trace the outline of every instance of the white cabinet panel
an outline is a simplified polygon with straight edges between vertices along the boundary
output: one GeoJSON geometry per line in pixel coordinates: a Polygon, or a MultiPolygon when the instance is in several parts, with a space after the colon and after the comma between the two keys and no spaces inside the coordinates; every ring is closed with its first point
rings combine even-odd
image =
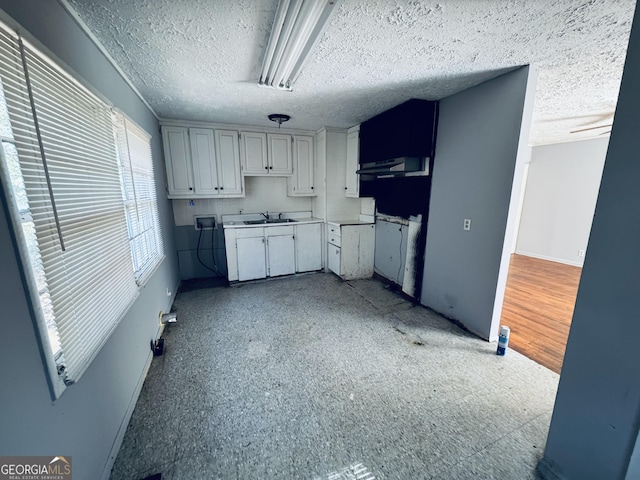
{"type": "Polygon", "coordinates": [[[273,277],[295,273],[295,260],[294,237],[291,233],[286,235],[267,236],[268,260],[268,276],[273,277]]]}
{"type": "Polygon", "coordinates": [[[328,248],[327,263],[329,270],[330,270],[340,276],[341,252],[341,248],[331,244],[328,244],[328,248]]]}
{"type": "Polygon", "coordinates": [[[314,181],[314,139],[310,136],[303,136],[295,135],[293,138],[293,175],[288,178],[288,196],[315,196],[314,181]]]}
{"type": "Polygon", "coordinates": [[[181,127],[163,127],[162,133],[168,185],[168,191],[169,195],[193,195],[193,177],[191,161],[189,150],[188,129],[181,127]]]}
{"type": "Polygon", "coordinates": [[[322,268],[322,236],[321,232],[322,226],[321,222],[313,224],[297,225],[295,228],[295,240],[297,272],[305,272],[319,270],[322,268]]]}
{"type": "Polygon", "coordinates": [[[268,158],[269,174],[278,175],[291,175],[293,168],[291,141],[291,136],[283,134],[267,134],[268,146],[268,158]]]}
{"type": "Polygon", "coordinates": [[[348,129],[347,140],[346,176],[346,184],[345,195],[348,197],[359,197],[359,175],[355,173],[359,168],[359,126],[348,129]]]}
{"type": "Polygon", "coordinates": [[[241,156],[244,175],[260,175],[268,173],[267,142],[267,136],[265,133],[241,132],[241,156]]]}
{"type": "Polygon", "coordinates": [[[375,237],[374,264],[375,272],[390,280],[402,286],[405,270],[405,263],[407,250],[408,230],[408,226],[377,219],[375,226],[375,237]]]}
{"type": "Polygon", "coordinates": [[[243,281],[264,278],[267,276],[266,263],[266,254],[264,237],[255,237],[253,238],[238,238],[236,241],[238,269],[238,280],[243,281]]]}
{"type": "Polygon", "coordinates": [[[243,193],[243,184],[240,166],[238,132],[226,130],[215,130],[216,155],[218,162],[218,174],[219,194],[222,196],[237,196],[243,193]]]}
{"type": "Polygon", "coordinates": [[[214,147],[214,131],[210,129],[189,128],[189,134],[193,166],[195,193],[213,195],[218,194],[218,178],[216,161],[214,147]]]}

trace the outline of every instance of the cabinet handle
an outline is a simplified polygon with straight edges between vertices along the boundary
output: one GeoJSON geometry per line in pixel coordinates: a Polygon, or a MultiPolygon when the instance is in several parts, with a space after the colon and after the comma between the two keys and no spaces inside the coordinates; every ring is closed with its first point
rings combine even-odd
{"type": "Polygon", "coordinates": [[[347,188],[349,187],[345,187],[345,190],[349,189],[347,188]]]}
{"type": "Polygon", "coordinates": [[[220,187],[220,190],[224,190],[224,187],[220,187]]]}
{"type": "Polygon", "coordinates": [[[273,169],[273,166],[269,166],[269,169],[273,169]]]}
{"type": "Polygon", "coordinates": [[[265,166],[265,169],[268,170],[268,168],[269,167],[265,166]]]}
{"type": "Polygon", "coordinates": [[[314,188],[312,185],[311,187],[312,191],[314,188]]]}
{"type": "Polygon", "coordinates": [[[191,187],[189,187],[189,190],[191,191],[194,189],[191,187]]]}
{"type": "Polygon", "coordinates": [[[217,189],[218,191],[218,187],[214,187],[216,191],[217,189]]]}

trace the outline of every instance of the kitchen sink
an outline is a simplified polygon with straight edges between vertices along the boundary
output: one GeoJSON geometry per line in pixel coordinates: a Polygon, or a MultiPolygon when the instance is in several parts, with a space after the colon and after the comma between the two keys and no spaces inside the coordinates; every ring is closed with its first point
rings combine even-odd
{"type": "Polygon", "coordinates": [[[244,221],[244,224],[248,225],[269,224],[289,223],[296,222],[296,220],[292,219],[262,219],[258,220],[252,220],[244,221]]]}

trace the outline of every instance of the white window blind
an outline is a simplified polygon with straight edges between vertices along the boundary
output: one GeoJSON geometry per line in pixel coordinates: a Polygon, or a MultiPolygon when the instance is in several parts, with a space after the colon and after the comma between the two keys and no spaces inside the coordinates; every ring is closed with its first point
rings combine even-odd
{"type": "MultiPolygon", "coordinates": [[[[110,107],[61,70],[32,46],[24,44],[25,73],[19,72],[22,60],[16,36],[10,32],[0,31],[0,55],[2,82],[9,114],[10,125],[19,161],[18,167],[26,194],[26,201],[16,209],[23,225],[32,225],[34,243],[30,245],[28,237],[23,238],[30,261],[32,276],[38,277],[38,267],[43,274],[37,280],[41,303],[35,314],[46,317],[39,323],[56,326],[59,345],[49,342],[52,353],[56,358],[60,380],[67,385],[77,381],[104,344],[137,295],[137,287],[131,262],[131,254],[121,179],[110,107]],[[28,84],[33,95],[29,99],[28,84]],[[42,304],[42,291],[46,298],[42,304]]],[[[13,172],[11,184],[20,184],[13,172]]],[[[57,397],[62,392],[54,388],[57,397]]]]}
{"type": "Polygon", "coordinates": [[[159,222],[153,164],[150,142],[150,137],[146,132],[119,113],[114,113],[113,116],[122,171],[123,191],[125,202],[132,259],[136,279],[139,285],[144,284],[164,257],[164,251],[159,222]]]}

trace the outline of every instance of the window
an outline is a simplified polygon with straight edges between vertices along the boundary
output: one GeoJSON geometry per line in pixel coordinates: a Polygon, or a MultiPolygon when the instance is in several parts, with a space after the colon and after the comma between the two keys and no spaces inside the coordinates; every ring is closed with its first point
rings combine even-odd
{"type": "Polygon", "coordinates": [[[0,163],[3,190],[10,210],[15,234],[45,355],[53,397],[58,398],[66,387],[80,378],[138,295],[138,285],[146,281],[163,258],[163,249],[159,226],[149,135],[120,114],[114,115],[112,108],[70,76],[32,46],[7,29],[0,27],[0,163]]]}
{"type": "Polygon", "coordinates": [[[120,113],[114,113],[113,116],[116,133],[118,151],[122,172],[123,193],[125,204],[131,250],[135,276],[138,284],[143,285],[164,257],[158,214],[153,166],[149,135],[120,113]]]}

